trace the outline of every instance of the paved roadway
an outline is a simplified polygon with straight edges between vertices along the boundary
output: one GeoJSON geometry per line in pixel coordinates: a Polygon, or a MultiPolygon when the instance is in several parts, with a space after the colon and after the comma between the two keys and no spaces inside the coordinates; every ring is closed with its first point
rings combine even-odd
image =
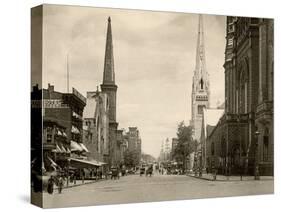
{"type": "Polygon", "coordinates": [[[62,194],[58,194],[56,190],[52,196],[44,192],[43,198],[45,208],[56,207],[63,207],[84,206],[93,205],[112,204],[127,203],[140,202],[157,201],[176,200],[200,198],[217,197],[243,195],[268,194],[273,193],[274,180],[248,181],[216,182],[204,180],[186,176],[160,175],[155,175],[152,177],[141,177],[137,175],[128,175],[130,176],[121,177],[120,180],[111,180],[103,181],[71,188],[65,189],[62,194]]]}

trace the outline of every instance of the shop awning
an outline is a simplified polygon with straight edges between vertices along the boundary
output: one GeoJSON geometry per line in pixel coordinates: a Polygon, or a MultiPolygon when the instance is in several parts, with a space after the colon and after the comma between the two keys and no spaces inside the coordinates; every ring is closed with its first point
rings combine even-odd
{"type": "Polygon", "coordinates": [[[89,151],[83,143],[78,144],[81,146],[84,151],[88,153],[89,151]]]}
{"type": "Polygon", "coordinates": [[[80,132],[77,127],[73,126],[72,125],[71,131],[72,133],[79,134],[80,132]]]}
{"type": "Polygon", "coordinates": [[[71,150],[71,152],[76,152],[74,151],[78,152],[76,151],[81,152],[85,150],[77,143],[78,142],[73,141],[72,140],[70,144],[71,150]]]}
{"type": "Polygon", "coordinates": [[[58,129],[57,133],[60,137],[61,136],[63,135],[61,131],[59,130],[58,129]]]}
{"type": "Polygon", "coordinates": [[[51,165],[54,169],[55,170],[58,168],[60,168],[51,158],[47,156],[48,160],[50,161],[51,165]]]}
{"type": "Polygon", "coordinates": [[[61,149],[63,153],[67,153],[67,151],[63,145],[61,145],[61,148],[59,149],[61,149]]]}
{"type": "Polygon", "coordinates": [[[74,167],[85,168],[87,168],[98,167],[102,165],[100,164],[95,161],[91,161],[79,159],[73,158],[69,158],[70,165],[74,167]]]}
{"type": "Polygon", "coordinates": [[[67,153],[71,153],[70,149],[66,147],[67,153]]]}
{"type": "Polygon", "coordinates": [[[64,153],[63,152],[57,144],[56,145],[56,149],[53,149],[52,152],[60,153],[64,153]]]}

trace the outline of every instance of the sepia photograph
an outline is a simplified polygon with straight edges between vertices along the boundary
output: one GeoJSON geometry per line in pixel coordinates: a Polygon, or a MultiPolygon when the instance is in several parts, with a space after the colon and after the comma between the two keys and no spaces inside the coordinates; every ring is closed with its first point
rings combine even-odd
{"type": "Polygon", "coordinates": [[[274,53],[274,18],[250,17],[174,12],[168,12],[46,4],[31,8],[31,84],[30,88],[31,106],[31,203],[43,208],[54,208],[167,201],[223,197],[274,194],[274,53]]]}

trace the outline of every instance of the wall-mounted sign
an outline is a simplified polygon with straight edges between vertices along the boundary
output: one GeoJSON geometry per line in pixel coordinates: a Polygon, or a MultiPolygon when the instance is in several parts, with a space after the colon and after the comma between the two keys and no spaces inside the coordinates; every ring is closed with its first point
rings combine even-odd
{"type": "Polygon", "coordinates": [[[41,107],[46,108],[68,108],[68,107],[65,103],[64,105],[61,99],[44,99],[42,103],[42,100],[32,100],[31,103],[32,108],[43,108],[41,107]]]}

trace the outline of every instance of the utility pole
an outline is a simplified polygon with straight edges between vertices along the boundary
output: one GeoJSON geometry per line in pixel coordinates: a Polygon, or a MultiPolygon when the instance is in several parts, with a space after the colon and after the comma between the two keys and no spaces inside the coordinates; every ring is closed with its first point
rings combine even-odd
{"type": "Polygon", "coordinates": [[[67,93],[69,93],[69,55],[67,52],[67,93]]]}

